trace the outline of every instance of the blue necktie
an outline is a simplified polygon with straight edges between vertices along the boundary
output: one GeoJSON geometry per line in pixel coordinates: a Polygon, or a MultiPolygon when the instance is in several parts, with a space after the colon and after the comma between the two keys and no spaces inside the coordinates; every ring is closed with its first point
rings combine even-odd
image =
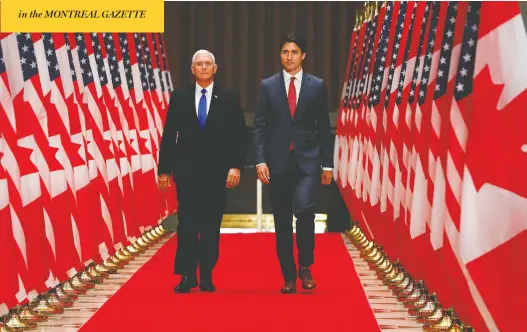
{"type": "Polygon", "coordinates": [[[201,91],[202,95],[199,102],[198,111],[198,121],[201,128],[202,130],[205,126],[207,114],[207,104],[206,95],[205,95],[207,91],[206,89],[202,89],[201,91]]]}

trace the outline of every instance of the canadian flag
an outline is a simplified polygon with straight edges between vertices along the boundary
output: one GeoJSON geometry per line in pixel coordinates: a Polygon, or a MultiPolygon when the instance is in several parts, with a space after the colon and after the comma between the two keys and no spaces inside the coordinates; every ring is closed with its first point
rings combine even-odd
{"type": "Polygon", "coordinates": [[[473,87],[474,92],[473,105],[466,148],[466,164],[463,178],[459,240],[461,256],[489,313],[485,318],[490,329],[495,326],[502,331],[527,331],[527,228],[527,35],[517,2],[507,3],[483,2],[481,9],[481,19],[475,63],[473,87]]]}
{"type": "Polygon", "coordinates": [[[139,153],[141,157],[142,177],[142,186],[137,193],[142,194],[142,203],[145,207],[141,212],[141,219],[143,224],[147,227],[156,225],[159,221],[160,217],[158,211],[155,210],[157,203],[156,199],[158,195],[156,162],[153,153],[159,149],[156,148],[155,135],[156,135],[152,112],[154,106],[149,88],[148,72],[142,49],[142,39],[140,35],[136,33],[134,34],[127,34],[127,41],[132,79],[134,84],[134,88],[130,90],[130,95],[134,105],[135,113],[137,117],[137,138],[139,153]]]}
{"type": "MultiPolygon", "coordinates": [[[[8,89],[7,76],[3,62],[0,60],[0,251],[3,257],[2,273],[0,273],[0,315],[6,314],[9,308],[17,304],[15,296],[18,290],[17,269],[15,257],[13,253],[16,248],[16,243],[13,236],[9,200],[9,196],[7,178],[7,173],[2,164],[5,148],[5,139],[2,133],[5,131],[4,126],[8,125],[10,121],[7,116],[6,108],[12,108],[12,104],[8,89]]],[[[0,58],[3,58],[2,49],[0,46],[0,58]]]]}
{"type": "MultiPolygon", "coordinates": [[[[0,315],[6,314],[9,308],[17,304],[16,297],[15,297],[18,290],[17,267],[14,252],[16,245],[12,230],[8,188],[7,183],[7,174],[0,161],[0,252],[3,254],[2,265],[2,273],[0,273],[0,315]]],[[[4,145],[4,140],[0,133],[0,160],[2,160],[4,145]]]]}
{"type": "Polygon", "coordinates": [[[350,119],[351,110],[349,106],[353,73],[350,71],[352,59],[357,48],[356,43],[357,31],[355,28],[350,41],[351,45],[348,57],[347,68],[345,73],[347,78],[344,84],[340,103],[334,149],[334,168],[333,170],[334,178],[338,186],[342,189],[348,187],[347,179],[349,148],[347,145],[347,134],[346,130],[350,119]]]}

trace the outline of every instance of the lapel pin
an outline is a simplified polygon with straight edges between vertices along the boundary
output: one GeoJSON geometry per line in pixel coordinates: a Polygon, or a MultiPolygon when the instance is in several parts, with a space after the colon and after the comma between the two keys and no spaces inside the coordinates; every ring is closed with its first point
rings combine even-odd
{"type": "Polygon", "coordinates": [[[213,95],[215,99],[216,97],[217,99],[217,95],[213,95]]]}

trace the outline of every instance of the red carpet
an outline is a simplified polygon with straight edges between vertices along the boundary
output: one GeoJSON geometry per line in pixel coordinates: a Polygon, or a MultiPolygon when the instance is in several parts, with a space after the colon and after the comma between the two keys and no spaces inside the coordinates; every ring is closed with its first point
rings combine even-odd
{"type": "Polygon", "coordinates": [[[316,235],[315,264],[312,269],[318,287],[311,292],[302,290],[298,281],[296,294],[279,294],[283,283],[275,251],[275,235],[268,234],[221,234],[220,258],[213,278],[217,289],[216,293],[202,293],[196,288],[191,294],[174,294],[173,289],[180,278],[172,274],[176,243],[175,236],[116,293],[82,328],[80,332],[95,331],[286,331],[379,331],[378,327],[341,236],[337,234],[316,235]]]}

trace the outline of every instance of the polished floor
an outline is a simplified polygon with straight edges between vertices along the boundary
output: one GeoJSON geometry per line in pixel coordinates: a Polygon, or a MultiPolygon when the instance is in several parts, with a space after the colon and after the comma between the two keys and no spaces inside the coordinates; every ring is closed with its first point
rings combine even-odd
{"type": "Polygon", "coordinates": [[[142,253],[122,269],[118,270],[118,274],[111,274],[101,285],[97,285],[84,295],[79,295],[79,299],[75,303],[73,307],[65,309],[63,314],[56,316],[51,316],[47,322],[39,323],[39,329],[35,331],[48,332],[71,332],[78,331],[81,326],[92,317],[95,312],[104,305],[104,303],[124,285],[132,276],[136,272],[152,257],[162,245],[171,238],[168,236],[142,253]]]}
{"type": "MultiPolygon", "coordinates": [[[[38,331],[47,332],[68,332],[77,331],[98,309],[130,279],[132,275],[140,269],[156,252],[162,246],[171,238],[168,236],[139,256],[116,274],[112,274],[102,285],[98,285],[85,295],[81,295],[72,308],[66,309],[64,314],[51,318],[48,322],[40,323],[38,331]]],[[[371,308],[379,326],[382,331],[420,331],[422,326],[410,318],[405,309],[392,294],[376,277],[374,272],[369,269],[367,264],[361,259],[358,251],[349,241],[347,237],[343,236],[343,240],[352,259],[371,308]]],[[[255,228],[229,228],[221,231],[225,233],[248,232],[255,232],[255,228]]],[[[317,229],[317,234],[322,232],[326,229],[322,223],[317,229]]],[[[273,230],[268,228],[263,230],[269,232],[273,230]]],[[[342,330],[349,330],[344,326],[342,330]]]]}
{"type": "Polygon", "coordinates": [[[398,301],[389,288],[378,279],[374,271],[370,270],[368,264],[360,257],[360,253],[353,245],[346,236],[342,236],[345,242],[358,274],[372,310],[379,326],[382,331],[398,331],[396,332],[407,331],[409,332],[422,330],[422,324],[418,323],[408,315],[408,310],[398,301]]]}

